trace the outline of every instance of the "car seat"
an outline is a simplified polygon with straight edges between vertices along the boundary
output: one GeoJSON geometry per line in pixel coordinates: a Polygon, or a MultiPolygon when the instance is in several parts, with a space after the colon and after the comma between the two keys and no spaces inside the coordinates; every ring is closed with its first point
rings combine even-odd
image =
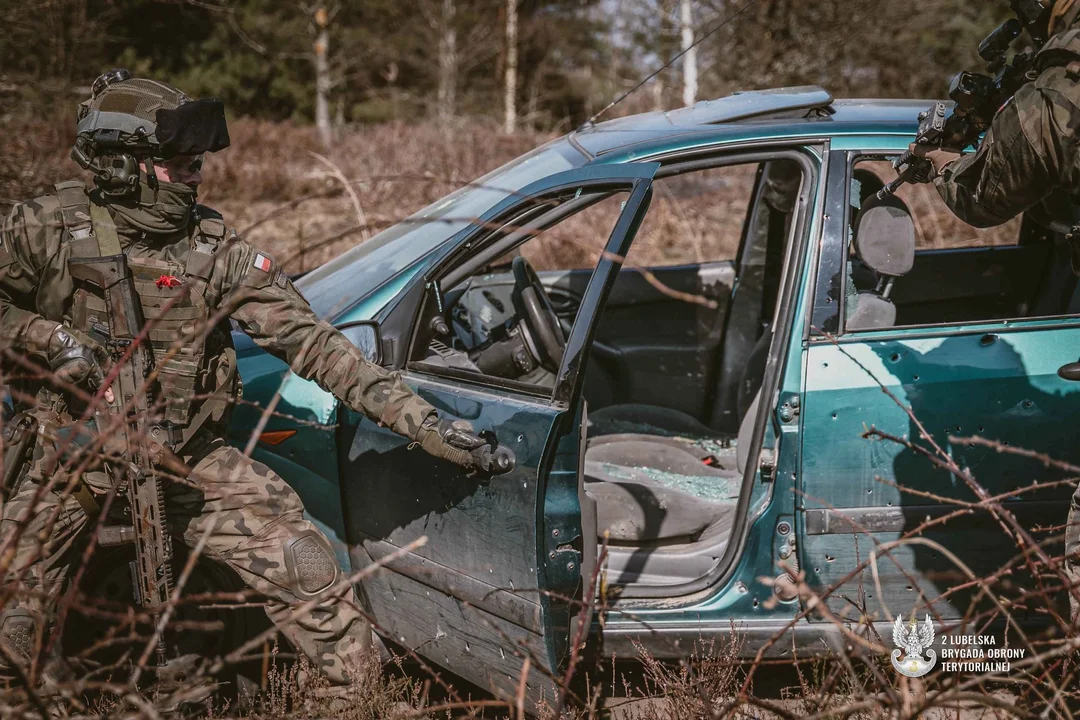
{"type": "Polygon", "coordinates": [[[768,329],[756,344],[747,361],[738,390],[740,426],[734,446],[716,438],[717,433],[689,415],[675,410],[650,405],[624,404],[600,409],[590,416],[590,424],[628,430],[590,437],[585,454],[585,490],[597,501],[597,526],[600,534],[607,530],[611,541],[617,543],[669,541],[694,538],[730,514],[740,491],[772,334],[768,329]]]}
{"type": "Polygon", "coordinates": [[[853,308],[846,318],[845,329],[853,331],[888,328],[896,325],[896,307],[890,296],[896,278],[908,273],[913,266],[915,251],[915,226],[909,209],[900,198],[892,195],[882,198],[873,197],[863,205],[855,219],[854,245],[856,254],[863,263],[877,274],[878,280],[873,289],[858,291],[853,308]]]}
{"type": "MultiPolygon", "coordinates": [[[[724,339],[724,354],[718,365],[715,404],[709,425],[682,411],[655,405],[626,403],[607,406],[589,413],[589,437],[585,455],[585,489],[597,502],[598,532],[608,531],[610,543],[674,543],[713,538],[713,547],[699,558],[686,560],[685,566],[652,573],[646,566],[617,574],[624,579],[645,576],[690,576],[726,543],[741,483],[759,394],[772,337],[771,327],[761,321],[772,316],[782,263],[782,257],[802,177],[800,166],[788,159],[768,162],[762,170],[758,201],[750,218],[739,269],[739,290],[734,297],[724,339]],[[737,427],[737,439],[729,434],[737,427]]],[[[617,551],[608,555],[613,569],[620,565],[617,551]]]]}

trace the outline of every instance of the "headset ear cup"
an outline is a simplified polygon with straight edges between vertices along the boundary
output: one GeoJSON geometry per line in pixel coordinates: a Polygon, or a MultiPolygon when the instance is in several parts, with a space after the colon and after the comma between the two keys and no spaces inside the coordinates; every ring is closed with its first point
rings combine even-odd
{"type": "Polygon", "coordinates": [[[94,158],[88,162],[89,168],[95,175],[97,186],[108,195],[114,197],[124,196],[133,193],[137,190],[140,175],[138,161],[131,154],[102,156],[94,158]]]}
{"type": "Polygon", "coordinates": [[[136,190],[139,180],[139,167],[137,162],[132,155],[124,155],[122,172],[123,176],[123,180],[130,193],[136,190]]]}

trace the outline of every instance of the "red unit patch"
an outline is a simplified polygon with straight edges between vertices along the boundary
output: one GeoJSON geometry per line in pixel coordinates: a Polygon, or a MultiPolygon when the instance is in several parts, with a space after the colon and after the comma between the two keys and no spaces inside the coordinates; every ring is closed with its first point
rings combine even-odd
{"type": "Polygon", "coordinates": [[[154,282],[158,288],[175,288],[181,286],[181,281],[178,277],[170,275],[162,275],[154,282]]]}

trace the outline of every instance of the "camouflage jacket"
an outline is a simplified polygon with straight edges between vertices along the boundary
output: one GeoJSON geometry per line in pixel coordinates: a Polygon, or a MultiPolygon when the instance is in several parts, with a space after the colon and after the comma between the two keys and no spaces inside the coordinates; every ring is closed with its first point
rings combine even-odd
{"type": "MultiPolygon", "coordinates": [[[[463,452],[446,445],[428,420],[437,411],[412,391],[398,375],[371,362],[333,326],[318,318],[273,258],[240,240],[222,241],[213,254],[213,264],[203,291],[210,313],[223,313],[236,320],[260,347],[288,363],[295,375],[314,381],[355,410],[413,440],[435,456],[463,462],[463,452]]],[[[0,229],[0,348],[31,356],[44,354],[54,323],[72,325],[72,305],[77,287],[66,266],[73,242],[66,241],[59,198],[50,195],[15,205],[0,229]],[[53,323],[34,323],[41,317],[53,323]]],[[[173,234],[146,234],[117,222],[121,242],[128,257],[163,260],[183,265],[194,246],[195,222],[173,234]]],[[[196,212],[213,212],[199,206],[196,212]]]]}
{"type": "Polygon", "coordinates": [[[939,194],[958,217],[974,226],[987,227],[1001,224],[1038,204],[1057,189],[1080,198],[1080,27],[1074,25],[1050,39],[1040,52],[1036,63],[1043,69],[1035,80],[1024,85],[998,112],[977,151],[964,156],[947,166],[935,182],[939,194]]]}

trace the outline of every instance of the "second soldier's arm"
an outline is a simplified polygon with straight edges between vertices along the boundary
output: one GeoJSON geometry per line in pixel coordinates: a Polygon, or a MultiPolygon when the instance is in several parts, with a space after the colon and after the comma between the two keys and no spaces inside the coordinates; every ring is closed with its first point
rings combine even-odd
{"type": "Polygon", "coordinates": [[[391,372],[373,363],[332,325],[318,318],[274,261],[242,242],[234,241],[221,255],[215,275],[222,278],[221,295],[229,306],[231,315],[261,348],[286,361],[297,376],[313,380],[353,409],[418,443],[429,453],[464,466],[474,466],[469,437],[477,448],[481,442],[461,424],[440,419],[436,410],[404,383],[397,372],[391,372]]]}
{"type": "Polygon", "coordinates": [[[28,307],[35,308],[39,282],[39,268],[44,265],[45,256],[56,248],[48,248],[49,224],[61,222],[59,215],[27,203],[20,203],[13,208],[0,227],[0,348],[24,353],[41,354],[45,353],[52,328],[42,332],[47,326],[41,315],[28,307]]]}
{"type": "Polygon", "coordinates": [[[102,377],[94,351],[87,339],[78,337],[59,322],[45,318],[38,312],[43,304],[59,316],[63,304],[56,301],[64,296],[71,287],[63,287],[66,280],[49,276],[42,269],[48,266],[48,259],[59,252],[62,223],[58,205],[53,198],[48,197],[16,205],[0,226],[0,351],[9,350],[24,355],[35,355],[44,358],[60,381],[77,384],[89,379],[91,388],[96,389],[102,377]]]}
{"type": "Polygon", "coordinates": [[[1080,114],[1064,92],[1063,82],[1074,85],[1063,78],[1064,68],[1051,68],[1035,81],[1022,87],[1015,96],[995,117],[977,151],[947,165],[934,182],[942,198],[959,218],[976,227],[989,227],[1002,224],[1037,204],[1056,188],[1065,186],[1073,180],[1073,155],[1076,151],[1072,128],[1080,114]]]}

